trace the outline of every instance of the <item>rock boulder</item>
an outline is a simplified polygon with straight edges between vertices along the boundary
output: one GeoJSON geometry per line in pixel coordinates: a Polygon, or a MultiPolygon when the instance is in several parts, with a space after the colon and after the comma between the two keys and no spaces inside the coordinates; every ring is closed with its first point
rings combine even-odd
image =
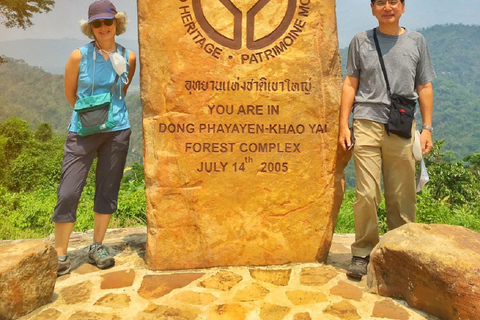
{"type": "Polygon", "coordinates": [[[471,230],[459,226],[417,224],[411,223],[389,232],[383,236],[380,242],[372,251],[370,263],[368,268],[367,287],[369,291],[384,296],[404,298],[410,306],[448,320],[469,319],[480,319],[480,234],[471,230]]]}
{"type": "Polygon", "coordinates": [[[16,319],[52,301],[53,294],[56,280],[57,262],[57,255],[52,245],[44,241],[37,240],[29,241],[0,243],[0,319],[16,319]]]}

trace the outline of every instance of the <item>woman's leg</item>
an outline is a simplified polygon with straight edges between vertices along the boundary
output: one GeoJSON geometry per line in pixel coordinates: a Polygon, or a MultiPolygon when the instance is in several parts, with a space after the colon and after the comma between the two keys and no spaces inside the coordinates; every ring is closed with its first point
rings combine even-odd
{"type": "Polygon", "coordinates": [[[58,256],[63,256],[67,255],[67,252],[69,240],[71,234],[73,230],[74,224],[73,222],[57,223],[56,221],[55,226],[55,247],[58,256]]]}

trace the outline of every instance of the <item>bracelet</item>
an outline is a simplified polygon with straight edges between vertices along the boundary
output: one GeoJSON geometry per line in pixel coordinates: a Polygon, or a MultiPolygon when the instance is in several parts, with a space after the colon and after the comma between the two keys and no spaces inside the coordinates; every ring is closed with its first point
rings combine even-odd
{"type": "Polygon", "coordinates": [[[424,125],[423,124],[422,129],[430,130],[429,131],[433,132],[433,127],[432,126],[424,125]]]}

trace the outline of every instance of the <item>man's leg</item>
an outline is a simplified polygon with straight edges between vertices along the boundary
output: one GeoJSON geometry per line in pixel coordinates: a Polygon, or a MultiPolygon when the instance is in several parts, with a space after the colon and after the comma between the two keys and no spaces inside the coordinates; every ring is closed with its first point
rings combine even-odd
{"type": "Polygon", "coordinates": [[[365,120],[354,120],[354,131],[356,142],[353,151],[356,175],[356,200],[353,206],[355,225],[355,241],[352,245],[352,256],[367,257],[373,248],[379,241],[378,222],[377,212],[381,198],[381,163],[382,163],[380,146],[382,137],[381,135],[383,124],[365,120]]]}
{"type": "MultiPolygon", "coordinates": [[[[389,230],[394,229],[406,223],[415,221],[416,209],[415,162],[413,155],[413,135],[412,139],[408,139],[392,134],[386,137],[382,148],[383,166],[383,174],[384,182],[387,223],[389,230]]],[[[416,129],[413,125],[412,132],[416,129]]]]}
{"type": "Polygon", "coordinates": [[[355,227],[355,241],[351,247],[353,258],[347,270],[347,276],[359,279],[366,275],[370,252],[379,240],[378,223],[377,212],[381,197],[381,151],[380,147],[382,138],[381,132],[383,125],[375,122],[364,120],[354,120],[354,133],[356,141],[353,152],[356,174],[356,200],[353,206],[355,227]]]}

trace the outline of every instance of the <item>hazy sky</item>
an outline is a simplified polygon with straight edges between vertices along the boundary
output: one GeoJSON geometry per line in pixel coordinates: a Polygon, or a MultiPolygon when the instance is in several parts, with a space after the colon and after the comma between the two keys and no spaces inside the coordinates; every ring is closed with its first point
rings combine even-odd
{"type": "MultiPolygon", "coordinates": [[[[50,13],[36,15],[33,20],[34,26],[26,30],[18,29],[7,29],[0,25],[0,41],[22,39],[38,38],[43,39],[74,38],[88,40],[80,31],[78,21],[87,18],[88,6],[93,0],[56,0],[55,8],[50,13]]],[[[402,19],[402,25],[410,29],[417,29],[438,24],[454,23],[473,24],[480,25],[480,0],[406,0],[406,12],[402,19]]],[[[346,47],[355,33],[376,26],[376,20],[371,14],[369,0],[337,0],[337,18],[340,47],[346,47]]],[[[131,40],[136,39],[137,33],[136,0],[112,0],[118,10],[127,12],[131,22],[128,27],[127,33],[120,37],[131,40]]],[[[175,0],[158,0],[162,1],[177,1],[175,0]]],[[[322,0],[311,0],[313,2],[322,0]]]]}

